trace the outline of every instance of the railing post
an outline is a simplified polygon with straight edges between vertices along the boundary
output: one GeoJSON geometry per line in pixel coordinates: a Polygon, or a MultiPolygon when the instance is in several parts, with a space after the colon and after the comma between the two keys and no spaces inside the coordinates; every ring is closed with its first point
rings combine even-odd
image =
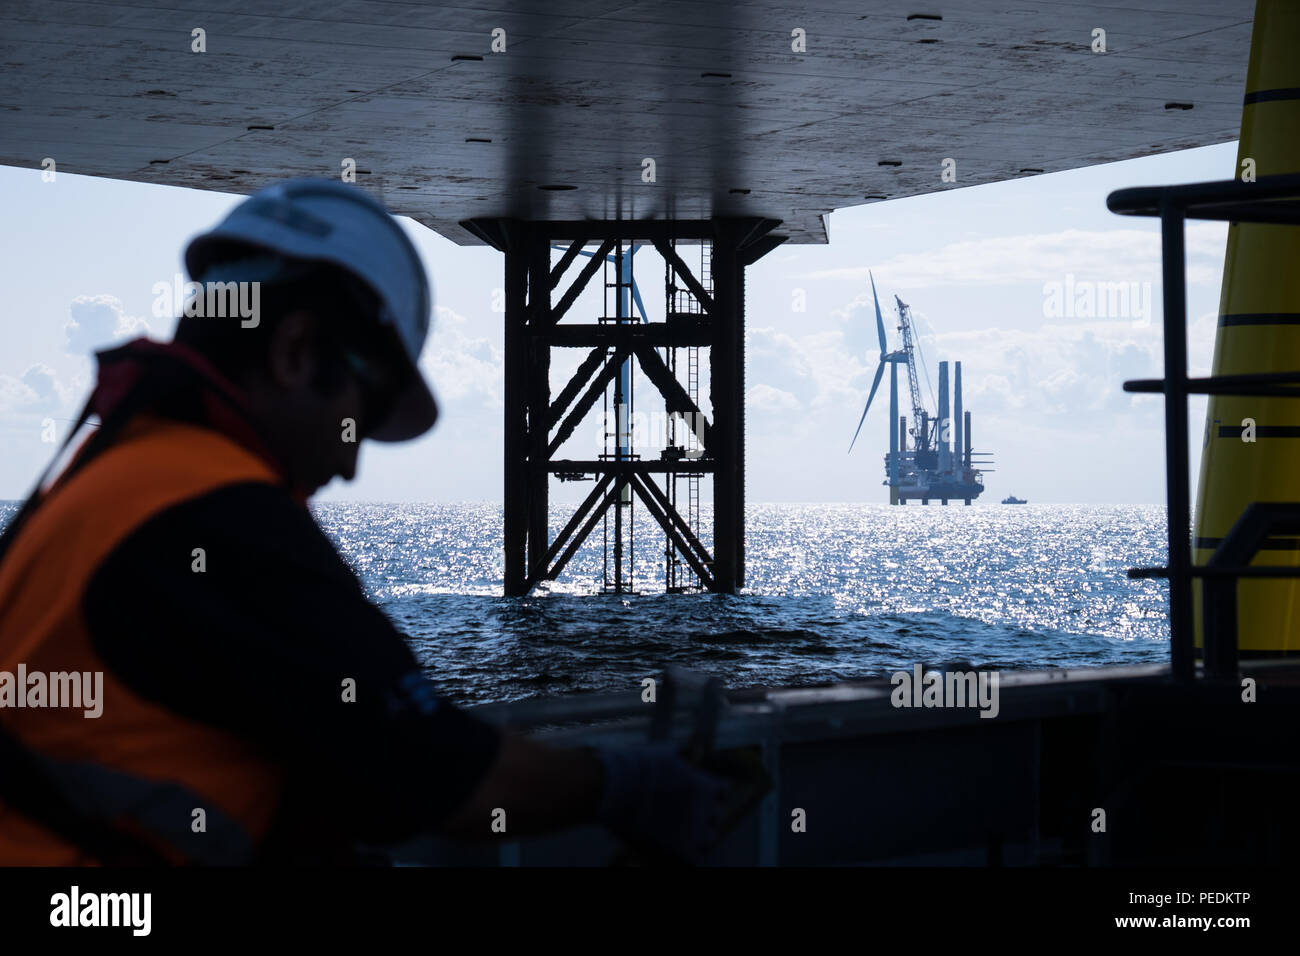
{"type": "Polygon", "coordinates": [[[1175,680],[1192,679],[1194,658],[1191,581],[1189,464],[1188,433],[1184,208],[1166,198],[1161,207],[1163,285],[1163,328],[1168,529],[1171,668],[1175,680]]]}
{"type": "Polygon", "coordinates": [[[1237,631],[1238,609],[1237,593],[1240,583],[1239,578],[1234,575],[1205,577],[1202,582],[1203,606],[1203,659],[1205,676],[1212,679],[1236,677],[1238,668],[1237,631]]]}

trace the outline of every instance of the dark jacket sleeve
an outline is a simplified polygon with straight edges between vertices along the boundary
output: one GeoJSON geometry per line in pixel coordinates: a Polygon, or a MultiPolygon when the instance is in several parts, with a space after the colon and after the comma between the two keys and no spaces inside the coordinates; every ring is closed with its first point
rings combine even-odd
{"type": "Polygon", "coordinates": [[[139,528],[107,557],[88,586],[83,607],[91,639],[112,672],[136,693],[186,717],[229,730],[255,742],[290,769],[290,790],[354,840],[388,843],[434,829],[463,802],[491,766],[499,746],[499,732],[442,699],[423,675],[400,634],[366,597],[360,584],[305,508],[273,486],[250,484],[228,487],[168,509],[139,528]],[[203,570],[196,570],[196,549],[202,549],[203,570]]]}

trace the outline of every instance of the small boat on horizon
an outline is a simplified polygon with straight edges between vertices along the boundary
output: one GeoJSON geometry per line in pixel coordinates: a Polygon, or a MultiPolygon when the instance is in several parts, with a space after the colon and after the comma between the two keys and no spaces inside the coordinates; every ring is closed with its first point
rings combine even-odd
{"type": "Polygon", "coordinates": [[[1002,499],[1002,504],[1013,505],[1026,504],[1028,500],[1016,498],[1014,495],[1010,495],[1006,498],[1002,499]]]}

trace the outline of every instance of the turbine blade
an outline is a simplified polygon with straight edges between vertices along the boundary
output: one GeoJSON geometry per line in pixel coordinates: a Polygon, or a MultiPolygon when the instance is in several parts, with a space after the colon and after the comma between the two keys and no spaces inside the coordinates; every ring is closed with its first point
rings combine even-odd
{"type": "Polygon", "coordinates": [[[881,356],[883,357],[887,351],[887,342],[883,319],[874,282],[874,276],[869,272],[873,294],[881,356]]]}
{"type": "Polygon", "coordinates": [[[640,294],[639,288],[633,278],[631,289],[634,302],[637,309],[639,310],[642,322],[649,322],[647,312],[643,301],[640,294]]]}
{"type": "Polygon", "coordinates": [[[868,398],[867,402],[850,445],[849,452],[851,452],[852,448],[855,443],[871,404],[882,379],[886,363],[882,361],[878,367],[868,398]]]}

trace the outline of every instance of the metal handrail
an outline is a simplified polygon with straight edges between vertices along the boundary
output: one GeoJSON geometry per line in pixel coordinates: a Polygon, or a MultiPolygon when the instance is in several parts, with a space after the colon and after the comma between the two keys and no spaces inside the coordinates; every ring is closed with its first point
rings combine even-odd
{"type": "MultiPolygon", "coordinates": [[[[1165,399],[1165,438],[1167,489],[1169,612],[1172,673],[1177,680],[1191,680],[1195,675],[1191,585],[1193,576],[1206,577],[1206,672],[1217,675],[1229,659],[1235,669],[1237,650],[1235,587],[1240,576],[1300,576],[1300,568],[1289,569],[1293,574],[1273,573],[1257,575],[1245,564],[1212,562],[1203,569],[1195,568],[1191,561],[1188,397],[1192,394],[1246,394],[1300,397],[1300,391],[1286,388],[1287,383],[1300,381],[1300,373],[1269,373],[1259,376],[1215,376],[1192,380],[1187,375],[1185,224],[1187,219],[1300,225],[1300,175],[1263,177],[1251,183],[1234,180],[1159,187],[1140,187],[1118,190],[1108,195],[1107,207],[1116,214],[1161,218],[1163,306],[1164,378],[1124,383],[1126,392],[1163,392],[1165,399]],[[1225,588],[1231,586],[1232,628],[1222,633],[1225,588]],[[1211,580],[1226,582],[1224,587],[1210,587],[1211,580]],[[1198,573],[1213,567],[1213,573],[1198,573]]],[[[1132,569],[1130,577],[1154,577],[1159,569],[1132,569]]],[[[1231,556],[1241,558],[1235,545],[1231,556]]]]}

